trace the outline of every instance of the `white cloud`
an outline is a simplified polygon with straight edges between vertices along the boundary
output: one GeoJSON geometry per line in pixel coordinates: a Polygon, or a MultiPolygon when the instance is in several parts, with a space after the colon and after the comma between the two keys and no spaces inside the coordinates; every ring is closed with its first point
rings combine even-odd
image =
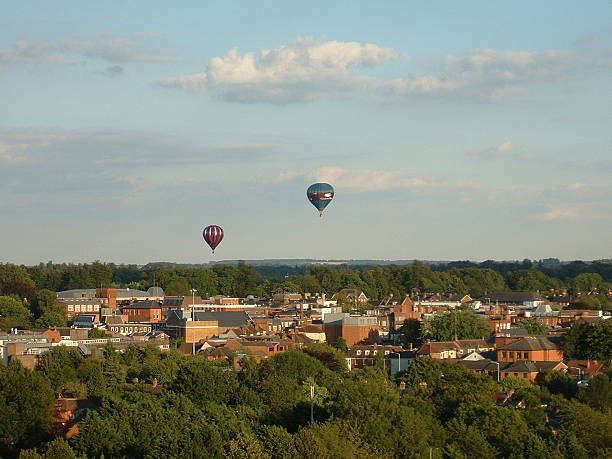
{"type": "Polygon", "coordinates": [[[226,56],[211,58],[205,72],[173,78],[167,78],[158,82],[163,86],[189,90],[208,90],[228,100],[242,102],[260,102],[287,103],[310,100],[320,97],[337,95],[350,92],[360,88],[378,86],[378,80],[369,76],[357,74],[355,70],[362,67],[372,67],[397,58],[398,54],[390,48],[382,48],[372,44],[331,41],[323,43],[308,39],[300,39],[275,49],[262,49],[259,53],[251,52],[240,54],[236,48],[231,49],[226,56]]]}
{"type": "Polygon", "coordinates": [[[511,141],[508,140],[494,146],[490,146],[467,152],[467,156],[475,157],[482,160],[502,158],[519,159],[533,159],[535,155],[523,152],[518,146],[511,141]]]}
{"type": "Polygon", "coordinates": [[[62,40],[58,45],[60,49],[83,56],[94,59],[101,59],[110,62],[142,62],[155,63],[174,62],[179,60],[175,57],[162,55],[156,51],[148,48],[141,41],[130,38],[102,37],[87,39],[78,39],[62,40]]]}
{"type": "Polygon", "coordinates": [[[485,49],[459,56],[448,55],[442,59],[440,74],[396,79],[391,82],[391,88],[394,95],[399,98],[422,95],[434,95],[453,94],[478,98],[490,101],[498,101],[522,89],[525,84],[540,81],[548,82],[563,77],[569,70],[572,56],[570,52],[553,50],[543,51],[501,51],[490,49],[485,49]]]}
{"type": "Polygon", "coordinates": [[[537,219],[545,221],[569,221],[578,220],[583,218],[583,208],[576,204],[559,204],[553,206],[547,211],[543,213],[535,216],[537,219]]]}
{"type": "Polygon", "coordinates": [[[361,169],[350,169],[338,167],[322,167],[306,172],[290,171],[283,171],[273,175],[256,177],[260,183],[275,184],[287,182],[298,179],[310,182],[327,182],[341,189],[353,191],[381,191],[395,189],[405,189],[420,190],[433,187],[441,187],[442,185],[423,178],[412,176],[400,171],[361,169]]]}
{"type": "Polygon", "coordinates": [[[32,64],[63,65],[74,63],[76,57],[102,60],[113,63],[126,62],[161,63],[179,61],[176,57],[166,56],[146,45],[149,38],[141,36],[134,38],[108,37],[103,36],[61,40],[57,42],[46,42],[20,41],[7,48],[0,49],[0,68],[12,65],[28,63],[32,64]]]}
{"type": "Polygon", "coordinates": [[[180,77],[170,78],[166,78],[159,81],[158,84],[165,87],[181,89],[186,91],[195,92],[201,91],[206,88],[207,80],[207,73],[200,73],[198,74],[187,75],[180,77]]]}
{"type": "Polygon", "coordinates": [[[0,68],[11,65],[23,63],[34,63],[54,65],[61,64],[67,64],[71,62],[70,57],[57,51],[57,48],[51,44],[43,42],[19,41],[8,48],[0,49],[0,68]]]}
{"type": "Polygon", "coordinates": [[[576,182],[568,185],[567,186],[568,189],[573,190],[579,190],[587,188],[587,184],[586,184],[582,182],[576,182]]]}

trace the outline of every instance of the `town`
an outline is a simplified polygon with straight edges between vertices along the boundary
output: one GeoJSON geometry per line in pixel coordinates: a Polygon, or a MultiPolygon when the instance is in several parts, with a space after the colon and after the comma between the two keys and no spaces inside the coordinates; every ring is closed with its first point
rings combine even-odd
{"type": "MultiPolygon", "coordinates": [[[[441,391],[439,378],[457,371],[496,406],[515,412],[540,412],[539,428],[558,441],[563,437],[563,411],[558,399],[534,403],[532,389],[560,397],[579,399],[609,415],[611,398],[610,363],[612,348],[611,289],[599,274],[583,272],[564,283],[527,265],[505,276],[512,286],[535,277],[558,288],[536,291],[490,291],[482,284],[479,292],[428,292],[414,287],[452,273],[465,281],[485,268],[438,272],[423,264],[387,268],[387,274],[401,272],[410,275],[402,288],[412,293],[395,294],[390,290],[371,299],[358,284],[381,268],[354,270],[341,266],[314,266],[275,284],[257,274],[256,268],[242,262],[237,265],[186,270],[184,278],[169,270],[154,271],[170,290],[182,289],[186,294],[167,294],[162,286],[153,285],[144,290],[132,287],[74,288],[56,291],[38,287],[52,286],[49,280],[79,273],[84,283],[101,282],[109,284],[121,274],[121,268],[96,263],[77,267],[44,265],[29,268],[6,264],[0,266],[0,327],[0,356],[5,367],[45,374],[54,388],[52,422],[54,435],[76,447],[92,440],[92,413],[104,412],[110,390],[92,389],[91,377],[81,374],[88,360],[104,367],[118,355],[123,365],[111,394],[125,384],[155,396],[177,389],[173,376],[158,370],[137,371],[128,360],[149,354],[162,362],[174,357],[177,368],[197,362],[219,371],[233,373],[238,380],[255,367],[267,368],[268,364],[280,365],[294,353],[316,359],[345,378],[367,384],[367,378],[379,378],[386,391],[395,392],[403,400],[417,397],[428,390],[441,391]],[[186,285],[187,274],[220,278],[229,272],[236,283],[226,290],[245,292],[246,296],[204,295],[193,285],[186,285]],[[354,279],[335,292],[321,288],[331,275],[354,279]],[[254,296],[267,284],[270,296],[254,296]],[[307,281],[319,291],[304,292],[307,281]]],[[[331,391],[315,375],[302,372],[298,382],[310,391],[299,403],[311,405],[311,420],[328,418],[325,397],[331,391]]],[[[271,422],[291,430],[309,419],[293,412],[288,420],[271,422]]],[[[444,446],[424,437],[422,447],[439,457],[444,446]]],[[[233,449],[251,448],[234,437],[227,442],[233,449]]],[[[491,450],[505,456],[498,441],[489,439],[491,450]]],[[[585,444],[583,448],[605,451],[608,446],[585,444]]],[[[99,454],[114,455],[106,446],[99,445],[99,454]]],[[[210,378],[190,368],[192,378],[210,378]]],[[[496,285],[506,280],[494,271],[496,285]]],[[[463,394],[456,402],[467,399],[475,394],[463,394]]],[[[395,450],[396,457],[414,457],[395,450]]],[[[469,445],[454,445],[466,453],[469,445]]],[[[263,457],[279,457],[266,450],[263,457]]],[[[199,382],[189,383],[197,393],[199,382]]],[[[248,440],[264,447],[261,439],[248,440]]],[[[608,416],[602,428],[610,425],[608,416]]]]}

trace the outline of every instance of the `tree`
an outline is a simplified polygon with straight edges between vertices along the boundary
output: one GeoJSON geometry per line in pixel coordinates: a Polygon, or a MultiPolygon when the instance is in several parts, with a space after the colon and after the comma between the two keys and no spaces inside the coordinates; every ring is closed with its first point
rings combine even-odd
{"type": "Polygon", "coordinates": [[[544,373],[543,385],[553,394],[561,394],[567,399],[575,397],[578,391],[577,382],[575,378],[563,372],[554,370],[544,373]]]}
{"type": "Polygon", "coordinates": [[[268,454],[257,437],[252,432],[246,432],[229,442],[225,457],[228,459],[271,459],[272,455],[268,454]]]}
{"type": "Polygon", "coordinates": [[[170,279],[164,285],[164,290],[166,295],[177,296],[184,296],[189,294],[191,288],[189,284],[185,278],[177,276],[175,276],[170,279]]]}
{"type": "Polygon", "coordinates": [[[340,336],[336,341],[335,345],[334,345],[336,349],[340,350],[342,352],[346,352],[348,351],[348,347],[346,342],[344,338],[340,336]]]}
{"type": "Polygon", "coordinates": [[[244,297],[250,294],[255,294],[256,283],[258,275],[254,267],[245,263],[243,260],[240,260],[234,274],[234,283],[236,295],[239,297],[244,297]]]}
{"type": "Polygon", "coordinates": [[[57,301],[55,292],[49,290],[43,289],[37,292],[34,302],[34,308],[37,315],[36,326],[45,328],[54,326],[59,327],[66,326],[67,320],[65,308],[57,301]]]}
{"type": "Polygon", "coordinates": [[[581,403],[573,401],[562,410],[562,427],[568,431],[574,433],[579,442],[588,452],[590,457],[605,458],[612,457],[612,420],[609,413],[602,413],[587,406],[581,403]]]}
{"type": "Polygon", "coordinates": [[[529,334],[534,335],[544,335],[546,332],[546,326],[536,318],[526,318],[516,323],[516,327],[525,329],[529,334]]]}
{"type": "Polygon", "coordinates": [[[269,453],[273,459],[292,459],[298,456],[293,436],[284,428],[279,426],[273,426],[263,425],[258,436],[265,451],[269,453]]]}
{"type": "Polygon", "coordinates": [[[612,381],[608,374],[602,374],[597,374],[590,379],[588,386],[580,390],[579,399],[592,408],[602,412],[612,412],[612,381]]]}
{"type": "Polygon", "coordinates": [[[491,334],[491,330],[486,320],[471,309],[458,309],[435,315],[431,318],[424,320],[422,324],[421,340],[425,340],[429,339],[437,341],[448,341],[456,339],[482,339],[487,337],[491,334]]]}
{"type": "Polygon", "coordinates": [[[405,346],[411,344],[416,347],[420,346],[421,342],[421,321],[414,319],[406,319],[402,325],[397,332],[401,337],[402,344],[405,346]]]}
{"type": "Polygon", "coordinates": [[[39,361],[39,368],[48,378],[54,390],[61,391],[66,383],[73,381],[78,379],[77,371],[84,358],[76,348],[69,348],[65,346],[55,346],[49,351],[42,355],[39,361]]]}
{"type": "Polygon", "coordinates": [[[572,323],[570,330],[563,336],[563,348],[567,358],[600,360],[607,360],[612,358],[612,322],[609,320],[601,320],[590,324],[580,320],[572,323]]]}
{"type": "Polygon", "coordinates": [[[596,273],[583,273],[578,275],[572,280],[571,285],[574,294],[582,294],[587,295],[600,290],[603,286],[603,279],[601,275],[596,273]]]}
{"type": "Polygon", "coordinates": [[[0,418],[0,456],[5,457],[14,456],[18,449],[34,447],[47,438],[51,431],[52,408],[54,401],[54,394],[48,380],[40,373],[31,371],[23,368],[18,364],[11,364],[7,366],[0,365],[0,418]]]}
{"type": "Polygon", "coordinates": [[[110,335],[105,330],[97,328],[93,328],[88,330],[88,337],[89,339],[93,339],[108,338],[110,335]]]}
{"type": "Polygon", "coordinates": [[[29,321],[32,315],[29,309],[18,299],[12,296],[0,296],[0,329],[7,331],[15,327],[27,328],[29,325],[29,321]]]}

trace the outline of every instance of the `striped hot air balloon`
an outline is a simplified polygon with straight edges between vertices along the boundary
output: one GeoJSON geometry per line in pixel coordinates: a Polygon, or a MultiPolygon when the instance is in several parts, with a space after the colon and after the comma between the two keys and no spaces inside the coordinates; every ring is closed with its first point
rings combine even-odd
{"type": "Polygon", "coordinates": [[[324,209],[329,205],[332,200],[334,196],[334,189],[330,184],[326,183],[315,183],[308,187],[307,192],[307,196],[312,205],[316,207],[319,211],[321,218],[324,209]]]}
{"type": "Polygon", "coordinates": [[[210,225],[205,227],[203,231],[203,237],[206,242],[211,248],[213,254],[215,249],[220,243],[224,237],[224,233],[223,229],[219,226],[215,225],[210,225]]]}

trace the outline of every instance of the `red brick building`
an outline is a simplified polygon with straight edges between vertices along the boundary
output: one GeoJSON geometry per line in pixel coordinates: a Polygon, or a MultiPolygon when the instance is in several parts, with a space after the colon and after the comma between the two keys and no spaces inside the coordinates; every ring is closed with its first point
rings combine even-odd
{"type": "Polygon", "coordinates": [[[127,316],[127,322],[145,322],[154,323],[161,322],[163,319],[161,302],[150,300],[144,300],[122,308],[122,313],[127,316]]]}

